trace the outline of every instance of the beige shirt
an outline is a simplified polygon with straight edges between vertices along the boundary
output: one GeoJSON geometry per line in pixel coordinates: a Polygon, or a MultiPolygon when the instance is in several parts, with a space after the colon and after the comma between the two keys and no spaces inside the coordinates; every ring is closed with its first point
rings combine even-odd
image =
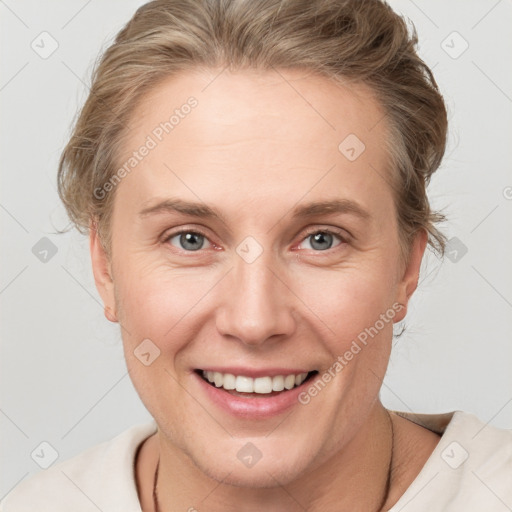
{"type": "MultiPolygon", "coordinates": [[[[450,413],[437,415],[427,415],[397,412],[402,416],[442,435],[440,441],[414,481],[391,510],[393,512],[501,512],[512,511],[512,430],[500,429],[487,425],[471,414],[458,411],[450,413]]],[[[0,512],[108,512],[141,512],[137,494],[134,472],[135,457],[138,446],[156,431],[156,422],[132,427],[110,441],[99,444],[70,459],[57,464],[37,474],[18,485],[0,504],[0,512]]]]}

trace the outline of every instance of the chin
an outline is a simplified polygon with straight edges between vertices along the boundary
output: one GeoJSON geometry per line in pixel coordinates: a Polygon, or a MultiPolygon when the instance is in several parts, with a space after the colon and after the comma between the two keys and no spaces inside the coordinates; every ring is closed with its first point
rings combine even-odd
{"type": "Polygon", "coordinates": [[[204,474],[210,478],[220,483],[231,486],[257,489],[260,488],[274,488],[289,484],[298,478],[305,469],[306,463],[295,459],[267,460],[263,456],[253,467],[247,467],[238,461],[234,464],[230,457],[227,461],[224,455],[216,460],[196,460],[192,459],[197,468],[204,474]]]}

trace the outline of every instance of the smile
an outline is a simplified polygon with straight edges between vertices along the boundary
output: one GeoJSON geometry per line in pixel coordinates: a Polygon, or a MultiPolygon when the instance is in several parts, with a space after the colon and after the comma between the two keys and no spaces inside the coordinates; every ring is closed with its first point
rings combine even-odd
{"type": "Polygon", "coordinates": [[[201,375],[206,381],[218,388],[222,388],[227,391],[235,391],[239,393],[258,394],[270,394],[274,392],[280,392],[284,390],[290,390],[300,385],[310,376],[315,372],[270,376],[264,376],[253,378],[248,376],[202,370],[201,375]]]}

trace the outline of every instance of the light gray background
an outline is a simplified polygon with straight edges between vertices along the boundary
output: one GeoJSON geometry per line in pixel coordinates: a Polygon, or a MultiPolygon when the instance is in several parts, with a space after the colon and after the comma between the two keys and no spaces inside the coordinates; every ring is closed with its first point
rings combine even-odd
{"type": "MultiPolygon", "coordinates": [[[[0,214],[2,245],[0,270],[1,332],[1,371],[0,436],[2,443],[0,498],[26,476],[41,470],[30,454],[45,440],[56,450],[61,461],[96,443],[112,437],[130,425],[150,419],[127,377],[118,326],[107,323],[91,274],[87,239],[74,232],[59,236],[54,232],[68,223],[56,192],[56,166],[78,106],[85,100],[90,72],[97,55],[143,2],[134,0],[82,1],[0,0],[1,32],[1,183],[0,214]],[[50,238],[58,252],[44,263],[31,250],[42,237],[50,238]],[[52,55],[43,59],[31,47],[32,41],[48,50],[51,40],[40,41],[44,30],[60,45],[52,55]]],[[[391,5],[414,21],[420,36],[420,53],[433,68],[450,110],[451,129],[446,159],[429,190],[435,207],[444,208],[450,220],[444,229],[449,238],[457,237],[444,263],[431,254],[425,261],[420,285],[407,318],[408,331],[396,341],[382,392],[383,403],[394,409],[428,413],[463,410],[477,414],[485,423],[512,428],[512,328],[512,110],[511,41],[512,7],[511,0],[393,0],[391,5]],[[467,40],[468,49],[458,57],[467,40]],[[468,249],[463,255],[460,242],[468,249]]]]}

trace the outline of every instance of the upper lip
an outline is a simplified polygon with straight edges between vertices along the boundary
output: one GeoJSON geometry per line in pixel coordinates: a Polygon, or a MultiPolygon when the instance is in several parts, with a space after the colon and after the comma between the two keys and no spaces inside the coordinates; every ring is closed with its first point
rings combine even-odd
{"type": "Polygon", "coordinates": [[[260,368],[238,367],[230,367],[206,366],[197,369],[197,370],[217,372],[224,374],[231,374],[237,376],[244,376],[253,378],[269,376],[272,377],[281,375],[285,376],[293,374],[296,375],[303,373],[308,373],[315,370],[310,370],[303,368],[279,368],[275,367],[269,368],[260,368]]]}

